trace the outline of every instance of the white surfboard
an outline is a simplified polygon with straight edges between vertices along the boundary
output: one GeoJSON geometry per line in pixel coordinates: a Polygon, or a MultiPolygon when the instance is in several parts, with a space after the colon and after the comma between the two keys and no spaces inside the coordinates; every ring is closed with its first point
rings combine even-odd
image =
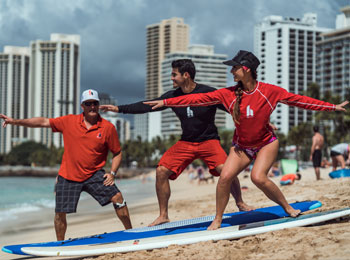
{"type": "Polygon", "coordinates": [[[86,245],[59,247],[26,247],[22,248],[22,251],[28,254],[36,256],[76,256],[97,255],[109,253],[126,252],[141,250],[145,250],[168,247],[170,245],[182,245],[214,240],[235,239],[247,236],[260,234],[266,232],[279,230],[287,228],[305,226],[322,222],[350,215],[350,208],[316,213],[312,214],[302,215],[296,218],[286,218],[264,221],[241,225],[227,227],[212,231],[199,231],[170,235],[154,237],[103,244],[86,245]]]}

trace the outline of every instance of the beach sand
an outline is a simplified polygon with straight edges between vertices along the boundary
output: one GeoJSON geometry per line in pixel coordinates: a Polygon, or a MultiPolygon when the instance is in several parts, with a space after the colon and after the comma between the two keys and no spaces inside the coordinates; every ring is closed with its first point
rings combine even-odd
{"type": "MultiPolygon", "coordinates": [[[[294,228],[266,233],[234,240],[211,241],[182,246],[173,245],[167,248],[118,254],[108,254],[96,257],[85,257],[84,259],[104,260],[109,259],[222,259],[350,259],[350,223],[348,219],[341,221],[331,221],[324,224],[315,226],[294,228]]],[[[280,187],[289,203],[306,200],[320,200],[323,204],[322,208],[314,210],[314,212],[350,207],[350,178],[331,179],[327,176],[331,169],[321,169],[322,180],[316,182],[313,167],[301,171],[302,179],[289,186],[280,187]]],[[[172,193],[169,205],[169,215],[172,221],[215,214],[215,183],[203,183],[198,185],[197,181],[190,183],[187,174],[182,174],[178,180],[171,182],[172,193]]],[[[66,238],[83,236],[113,231],[122,230],[122,225],[111,210],[96,210],[96,214],[75,214],[68,217],[68,229],[66,238]]],[[[49,224],[39,229],[29,229],[23,232],[17,232],[1,238],[0,246],[11,244],[51,241],[55,239],[53,226],[49,224]]],[[[158,206],[156,196],[146,201],[129,203],[129,208],[134,228],[146,226],[158,216],[158,206]]],[[[247,187],[242,193],[244,199],[247,203],[256,207],[274,206],[276,204],[268,199],[251,181],[247,173],[241,173],[240,177],[241,185],[247,187]]],[[[23,257],[0,252],[0,259],[29,259],[23,257]]],[[[227,212],[238,211],[232,197],[227,208],[227,212]]],[[[278,184],[280,177],[273,177],[272,180],[278,184]]],[[[39,259],[68,259],[66,258],[44,258],[39,259]]],[[[154,172],[150,174],[154,182],[154,172]]]]}

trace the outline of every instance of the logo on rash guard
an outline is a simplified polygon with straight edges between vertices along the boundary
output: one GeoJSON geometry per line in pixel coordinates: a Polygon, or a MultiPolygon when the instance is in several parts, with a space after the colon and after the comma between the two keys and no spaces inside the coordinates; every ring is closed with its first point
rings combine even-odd
{"type": "Polygon", "coordinates": [[[194,117],[194,114],[193,109],[192,111],[190,107],[187,107],[187,117],[189,118],[194,117]]]}
{"type": "Polygon", "coordinates": [[[101,139],[102,138],[102,134],[100,133],[98,133],[97,136],[98,139],[101,139]]]}
{"type": "Polygon", "coordinates": [[[254,116],[254,112],[250,107],[250,105],[248,105],[246,109],[246,116],[247,118],[252,117],[254,116]]]}

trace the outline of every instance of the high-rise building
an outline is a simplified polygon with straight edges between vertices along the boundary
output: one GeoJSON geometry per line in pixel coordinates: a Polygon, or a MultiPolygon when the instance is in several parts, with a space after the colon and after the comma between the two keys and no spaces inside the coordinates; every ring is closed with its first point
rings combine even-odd
{"type": "MultiPolygon", "coordinates": [[[[80,35],[52,34],[50,40],[37,40],[30,43],[31,54],[30,69],[30,78],[29,109],[31,117],[43,117],[52,118],[70,114],[77,114],[80,110],[80,35]]],[[[35,128],[31,130],[30,139],[49,145],[53,144],[57,147],[63,147],[63,142],[62,135],[54,134],[50,129],[44,128],[35,128]]]]}
{"type": "MultiPolygon", "coordinates": [[[[189,42],[189,26],[185,24],[183,18],[178,18],[174,17],[174,18],[163,20],[159,23],[146,26],[147,33],[146,46],[146,76],[145,99],[151,99],[159,97],[163,92],[161,77],[161,64],[167,53],[179,51],[187,51],[189,42]]],[[[134,123],[133,138],[136,139],[139,135],[142,140],[146,140],[151,141],[156,136],[160,135],[160,129],[161,119],[160,112],[154,112],[152,113],[142,114],[134,116],[134,123]]]]}
{"type": "Polygon", "coordinates": [[[337,16],[336,21],[336,29],[322,34],[320,39],[316,42],[317,52],[317,64],[316,68],[317,82],[320,86],[322,94],[329,90],[333,95],[340,95],[344,100],[346,92],[350,90],[350,6],[346,6],[340,10],[344,13],[337,16]]]}
{"type": "MultiPolygon", "coordinates": [[[[5,46],[3,53],[0,53],[0,113],[1,113],[13,118],[28,118],[29,85],[29,76],[30,54],[29,48],[25,47],[5,46]]],[[[28,137],[28,129],[21,127],[12,125],[8,127],[0,129],[0,153],[8,153],[14,145],[27,139],[28,137]]]]}
{"type": "Polygon", "coordinates": [[[104,112],[106,113],[101,113],[101,116],[105,119],[112,123],[116,128],[118,135],[120,143],[123,143],[131,139],[130,122],[129,120],[119,117],[117,113],[111,112],[104,112]]]}
{"type": "MultiPolygon", "coordinates": [[[[100,111],[101,116],[105,119],[112,123],[116,128],[120,142],[123,143],[126,141],[131,139],[130,121],[119,116],[121,115],[113,112],[106,112],[100,111]]],[[[116,101],[113,97],[106,93],[101,92],[99,93],[100,105],[104,105],[108,104],[112,105],[116,105],[116,101]]]]}
{"type": "Polygon", "coordinates": [[[133,135],[132,139],[137,140],[139,136],[140,137],[142,141],[152,141],[152,139],[158,136],[161,136],[161,112],[157,111],[158,112],[154,112],[142,114],[138,114],[134,115],[134,124],[133,135]]]}
{"type": "Polygon", "coordinates": [[[163,20],[159,23],[150,25],[147,26],[147,39],[146,62],[146,78],[145,99],[152,99],[160,96],[163,92],[161,81],[161,63],[167,53],[179,51],[186,51],[189,43],[189,26],[183,22],[183,18],[170,18],[172,19],[163,20]]]}
{"type": "MultiPolygon", "coordinates": [[[[315,43],[321,39],[320,34],[330,29],[317,27],[317,15],[312,13],[305,13],[302,19],[296,18],[284,18],[280,16],[269,16],[264,18],[263,21],[255,26],[254,45],[254,51],[261,62],[258,72],[258,80],[280,86],[293,93],[302,94],[306,91],[309,84],[316,81],[316,48],[315,43]]],[[[278,104],[276,109],[271,116],[271,122],[275,124],[283,133],[287,134],[290,129],[302,122],[310,121],[312,117],[312,111],[302,110],[284,105],[278,104]]]]}
{"type": "MultiPolygon", "coordinates": [[[[227,87],[227,66],[223,64],[223,60],[227,60],[227,55],[214,53],[214,46],[208,45],[190,45],[187,52],[174,52],[167,54],[162,64],[162,84],[165,93],[173,88],[173,83],[171,80],[171,73],[172,69],[171,65],[172,61],[179,59],[191,59],[194,63],[196,67],[196,71],[195,82],[207,85],[218,89],[220,88],[227,87]]],[[[170,109],[162,110],[161,127],[162,136],[167,138],[171,135],[180,135],[182,132],[180,122],[174,112],[170,109]]],[[[227,120],[228,113],[218,109],[216,115],[215,123],[218,128],[233,128],[232,117],[227,120]]],[[[190,107],[188,107],[188,108],[190,112],[190,107]]]]}

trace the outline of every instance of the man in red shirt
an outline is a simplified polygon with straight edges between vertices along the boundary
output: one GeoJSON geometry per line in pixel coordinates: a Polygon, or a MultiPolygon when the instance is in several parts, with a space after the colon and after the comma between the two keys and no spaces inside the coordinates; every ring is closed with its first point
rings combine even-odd
{"type": "Polygon", "coordinates": [[[5,127],[9,124],[27,127],[42,127],[51,128],[53,132],[60,132],[63,134],[64,146],[64,152],[60,169],[58,174],[56,188],[55,228],[57,240],[64,240],[67,227],[66,213],[75,213],[81,192],[85,191],[95,198],[102,207],[112,202],[117,215],[126,229],[132,228],[128,210],[126,203],[121,193],[114,182],[116,174],[121,162],[122,155],[119,140],[115,127],[111,123],[104,119],[99,114],[99,99],[97,91],[91,89],[82,92],[81,105],[84,113],[77,115],[69,115],[56,118],[51,118],[37,117],[26,119],[14,119],[0,113],[0,118],[4,120],[3,127],[5,127]],[[109,150],[113,153],[112,165],[110,173],[106,173],[103,168],[105,164],[109,150]]]}

